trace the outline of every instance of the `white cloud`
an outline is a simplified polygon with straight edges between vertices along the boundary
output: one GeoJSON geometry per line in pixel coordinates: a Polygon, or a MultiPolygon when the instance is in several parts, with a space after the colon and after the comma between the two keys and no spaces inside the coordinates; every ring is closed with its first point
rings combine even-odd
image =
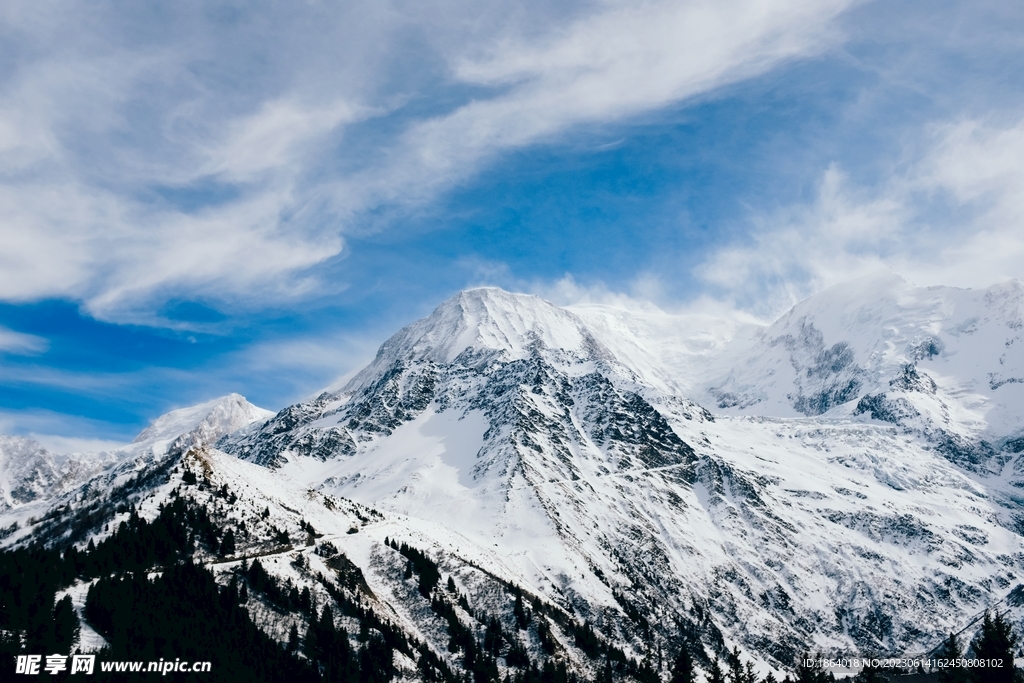
{"type": "Polygon", "coordinates": [[[893,174],[874,189],[856,187],[834,166],[824,172],[815,201],[808,205],[796,205],[771,215],[755,217],[751,237],[713,252],[697,271],[705,282],[742,305],[762,307],[764,313],[775,313],[821,288],[881,270],[899,272],[918,284],[982,287],[1010,278],[1024,278],[1024,179],[1024,120],[1003,127],[972,120],[936,126],[929,132],[927,150],[901,172],[893,174]]]}
{"type": "Polygon", "coordinates": [[[761,0],[731,0],[727,2],[668,2],[606,5],[602,11],[527,39],[504,39],[484,57],[454,59],[455,77],[467,83],[493,87],[492,95],[480,97],[444,115],[412,124],[400,139],[392,154],[394,162],[342,182],[337,190],[344,202],[359,197],[391,202],[400,197],[424,200],[439,188],[461,179],[496,152],[544,141],[579,124],[614,121],[675,103],[770,70],[787,60],[818,53],[841,41],[832,21],[853,2],[847,0],[768,2],[761,0]]]}
{"type": "Polygon", "coordinates": [[[324,108],[310,107],[294,101],[277,100],[264,103],[258,112],[229,123],[223,140],[208,151],[209,161],[199,169],[198,175],[222,175],[230,181],[249,182],[263,172],[286,169],[296,173],[303,167],[303,157],[311,154],[309,146],[317,139],[341,126],[355,122],[368,114],[366,110],[341,101],[324,108]]]}
{"type": "Polygon", "coordinates": [[[48,296],[84,298],[90,311],[101,317],[113,317],[148,303],[154,292],[165,295],[181,292],[208,294],[221,299],[271,297],[294,294],[304,283],[291,277],[296,272],[340,252],[343,240],[336,234],[318,234],[290,227],[279,215],[288,197],[269,192],[226,206],[216,207],[191,214],[149,210],[127,203],[115,195],[74,184],[63,186],[38,184],[16,187],[0,186],[0,240],[6,246],[0,254],[0,291],[6,300],[26,300],[48,296]]]}
{"type": "Polygon", "coordinates": [[[465,5],[439,0],[417,5],[252,7],[242,16],[207,11],[202,5],[180,4],[154,18],[146,8],[65,5],[47,10],[29,5],[0,13],[16,66],[0,79],[0,298],[16,302],[55,296],[82,301],[98,317],[152,321],[152,311],[170,297],[191,296],[257,306],[316,288],[308,269],[340,253],[361,212],[421,203],[467,177],[502,150],[546,141],[580,124],[614,121],[671,104],[769,70],[782,62],[820,52],[838,41],[833,22],[850,1],[754,0],[585,4],[562,9],[489,3],[475,7],[475,21],[465,22],[465,5]],[[377,128],[371,143],[348,134],[352,126],[383,115],[393,117],[377,128]],[[432,100],[435,92],[463,91],[475,88],[471,101],[432,100]]]}
{"type": "Polygon", "coordinates": [[[95,452],[112,449],[130,442],[135,434],[130,432],[119,435],[120,439],[107,439],[115,429],[111,424],[71,415],[62,414],[45,410],[8,411],[0,409],[0,434],[21,435],[36,441],[53,453],[60,454],[90,452],[95,452]]]}
{"type": "Polygon", "coordinates": [[[310,398],[309,393],[317,394],[327,386],[331,391],[340,388],[346,380],[371,361],[382,341],[397,330],[391,329],[373,332],[363,331],[358,334],[345,333],[321,334],[260,343],[248,348],[228,361],[233,372],[243,375],[255,372],[264,373],[275,378],[278,384],[289,385],[290,400],[302,400],[310,398]]]}
{"type": "Polygon", "coordinates": [[[25,355],[30,355],[40,353],[44,351],[48,348],[49,344],[46,339],[33,335],[26,334],[14,331],[4,327],[0,326],[0,353],[7,353],[25,355]]]}

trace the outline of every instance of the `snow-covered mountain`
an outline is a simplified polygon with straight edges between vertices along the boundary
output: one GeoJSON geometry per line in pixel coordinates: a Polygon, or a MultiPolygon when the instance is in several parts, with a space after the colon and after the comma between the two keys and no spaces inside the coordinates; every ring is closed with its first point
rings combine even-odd
{"type": "Polygon", "coordinates": [[[24,437],[0,435],[0,510],[8,510],[14,507],[39,500],[46,501],[84,481],[103,470],[113,462],[113,458],[106,454],[79,456],[57,455],[51,453],[35,441],[24,437]]]}
{"type": "Polygon", "coordinates": [[[963,465],[1000,471],[1006,459],[998,454],[1024,451],[1024,295],[1024,284],[1014,280],[979,291],[943,287],[919,288],[896,276],[860,280],[832,288],[799,304],[761,333],[740,358],[733,355],[726,375],[708,387],[716,408],[728,414],[749,414],[785,417],[801,415],[869,415],[874,419],[914,429],[926,435],[944,454],[963,465]]]}
{"type": "Polygon", "coordinates": [[[253,405],[236,392],[198,405],[172,411],[160,417],[136,437],[128,451],[150,450],[155,453],[186,450],[190,447],[212,445],[225,436],[239,431],[255,423],[262,422],[273,416],[272,412],[253,405]]]}
{"type": "MultiPolygon", "coordinates": [[[[722,395],[742,378],[749,398],[726,406],[735,414],[754,413],[757,419],[711,415],[669,390],[700,381],[655,363],[660,349],[584,320],[615,320],[607,311],[578,315],[534,298],[484,288],[462,293],[385,343],[374,362],[340,391],[287,409],[258,430],[220,445],[238,456],[275,467],[312,487],[439,525],[491,550],[511,576],[599,623],[614,623],[618,596],[629,594],[646,614],[666,609],[678,619],[698,608],[716,615],[706,627],[754,650],[770,641],[820,647],[924,648],[929,639],[1010,586],[1019,574],[1016,493],[996,480],[973,478],[940,439],[964,434],[963,448],[985,448],[974,437],[1013,425],[998,423],[981,430],[966,420],[962,384],[939,397],[950,418],[918,429],[909,418],[897,427],[856,406],[928,386],[925,370],[915,370],[914,350],[940,344],[951,354],[961,349],[945,339],[941,319],[917,311],[926,304],[962,324],[949,309],[974,303],[1000,311],[990,328],[1013,321],[1012,284],[978,295],[952,290],[918,291],[902,280],[882,279],[823,293],[756,334],[719,325],[733,342],[706,341],[679,352],[715,365],[733,354],[744,358],[723,382],[706,390],[722,395]],[[898,610],[881,606],[899,596],[916,596],[898,610]],[[794,557],[793,550],[808,545],[817,551],[794,557]]],[[[1013,454],[993,448],[987,471],[1001,471],[1013,454]]]]}
{"type": "Polygon", "coordinates": [[[252,405],[238,394],[232,394],[208,402],[167,413],[141,432],[132,442],[123,447],[98,453],[53,454],[33,440],[24,437],[0,435],[0,510],[8,510],[34,503],[36,508],[120,463],[141,458],[147,462],[162,458],[170,451],[183,451],[190,447],[210,444],[255,422],[268,419],[273,413],[252,405]]]}
{"type": "MultiPolygon", "coordinates": [[[[682,640],[701,641],[710,655],[735,645],[766,666],[785,669],[801,651],[922,652],[987,607],[1004,601],[1024,577],[1023,341],[1024,287],[1014,281],[980,291],[915,287],[900,278],[875,278],[828,290],[798,305],[769,327],[670,314],[652,308],[558,307],[538,298],[486,288],[463,291],[385,342],[373,362],[339,389],[266,416],[239,397],[167,415],[140,435],[141,441],[114,468],[47,503],[51,509],[80,510],[104,490],[120,490],[151,516],[196,473],[201,495],[225,528],[240,524],[239,552],[269,553],[271,527],[301,538],[310,522],[360,571],[367,599],[457,668],[438,610],[402,573],[403,559],[384,538],[407,540],[435,560],[468,601],[462,620],[493,614],[515,633],[512,603],[519,590],[549,616],[520,635],[531,653],[553,652],[584,674],[597,672],[574,630],[587,623],[607,642],[640,659],[674,651],[682,640]],[[232,506],[212,494],[221,486],[233,493],[232,506]]],[[[287,560],[276,571],[296,584],[317,585],[300,554],[319,568],[313,545],[274,551],[287,560]]],[[[264,626],[283,639],[295,615],[261,613],[264,626]]],[[[29,526],[9,536],[10,544],[44,532],[29,526]]],[[[59,538],[64,526],[47,522],[47,538],[59,538]]]]}

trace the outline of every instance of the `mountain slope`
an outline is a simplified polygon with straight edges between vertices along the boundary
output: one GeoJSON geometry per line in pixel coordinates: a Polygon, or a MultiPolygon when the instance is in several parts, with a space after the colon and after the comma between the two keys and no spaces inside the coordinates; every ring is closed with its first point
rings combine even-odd
{"type": "MultiPolygon", "coordinates": [[[[846,407],[833,417],[812,419],[713,418],[700,407],[667,392],[634,356],[616,357],[622,339],[601,339],[577,316],[535,299],[486,289],[464,292],[383,344],[376,360],[341,391],[287,409],[256,431],[220,443],[229,452],[277,468],[310,486],[455,531],[478,547],[492,547],[490,561],[549,599],[565,605],[636,648],[670,639],[676,623],[688,623],[712,642],[726,638],[781,665],[803,648],[921,649],[967,612],[1001,596],[1020,577],[1019,496],[997,478],[977,479],[955,465],[927,431],[854,416],[858,400],[896,376],[890,391],[914,390],[914,376],[892,339],[874,340],[876,325],[889,330],[904,312],[890,302],[927,298],[900,280],[862,283],[844,308],[829,300],[806,302],[756,337],[744,379],[775,400],[751,400],[761,411],[824,413],[828,400],[846,407]],[[659,615],[650,631],[635,632],[629,614],[659,615]],[[805,546],[818,549],[806,557],[792,553],[805,546]]],[[[900,344],[922,344],[905,320],[900,344]]],[[[942,424],[949,434],[971,426],[955,417],[942,424]]],[[[987,472],[1011,466],[1004,456],[988,464],[987,472]]],[[[1013,286],[1001,309],[1013,316],[1013,286]]],[[[723,343],[709,355],[738,353],[723,343]]]]}
{"type": "MultiPolygon", "coordinates": [[[[645,310],[562,309],[538,298],[487,288],[462,292],[385,342],[373,362],[343,387],[268,415],[234,397],[168,415],[146,430],[115,466],[71,490],[52,493],[1,517],[0,524],[20,523],[4,543],[98,541],[129,516],[126,500],[152,520],[184,493],[215,522],[211,540],[194,552],[225,582],[239,580],[240,555],[265,557],[273,581],[311,590],[320,605],[371,604],[375,627],[349,614],[346,628],[386,631],[385,620],[427,649],[394,654],[412,678],[420,664],[476,671],[463,626],[484,642],[492,615],[504,630],[492,655],[496,672],[515,670],[520,645],[531,662],[558,661],[592,679],[613,650],[652,664],[689,641],[702,662],[735,646],[764,665],[782,671],[803,651],[921,653],[988,606],[1006,603],[1024,577],[1024,455],[1020,446],[1021,285],[1013,282],[982,291],[916,288],[898,278],[864,280],[808,299],[767,328],[645,310]],[[525,597],[539,617],[527,626],[512,606],[525,597]],[[684,395],[687,387],[717,408],[715,416],[684,395]],[[432,579],[430,567],[453,578],[454,592],[432,579]],[[224,554],[226,529],[233,529],[235,552],[224,554]]],[[[312,629],[312,616],[267,599],[249,609],[263,629],[285,643],[289,628],[312,629]]]]}
{"type": "Polygon", "coordinates": [[[142,457],[147,461],[160,460],[168,451],[181,452],[190,447],[211,444],[223,437],[272,416],[271,412],[254,406],[236,393],[197,405],[169,412],[160,417],[138,435],[131,444],[108,452],[64,455],[51,453],[36,442],[26,438],[0,435],[0,511],[19,508],[35,502],[35,507],[48,505],[51,500],[119,464],[142,457]]]}

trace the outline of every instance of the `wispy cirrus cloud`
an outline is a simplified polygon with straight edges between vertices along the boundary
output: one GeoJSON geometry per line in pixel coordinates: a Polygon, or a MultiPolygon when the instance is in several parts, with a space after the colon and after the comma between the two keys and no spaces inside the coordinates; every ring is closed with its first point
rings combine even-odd
{"type": "Polygon", "coordinates": [[[224,3],[183,3],[162,9],[65,3],[50,7],[14,2],[1,15],[7,61],[15,66],[0,81],[0,254],[0,300],[24,302],[50,296],[79,300],[96,316],[156,323],[159,304],[177,295],[255,308],[318,290],[314,267],[344,252],[346,235],[361,228],[362,214],[419,205],[467,178],[502,151],[548,141],[582,124],[613,122],[690,98],[827,49],[839,40],[834,21],[851,2],[732,0],[726,2],[576,3],[556,9],[484,3],[471,23],[458,3],[278,7],[271,4],[240,8],[224,3]]]}
{"type": "Polygon", "coordinates": [[[728,2],[661,2],[641,4],[607,3],[591,15],[527,38],[499,36],[495,46],[471,55],[450,55],[456,81],[484,87],[488,90],[446,114],[412,122],[387,149],[392,161],[340,180],[335,189],[337,199],[353,204],[421,200],[466,177],[497,153],[551,139],[582,124],[609,123],[685,100],[762,73],[789,60],[814,55],[842,41],[834,21],[841,12],[852,5],[851,1],[769,3],[758,0],[736,0],[728,2]]]}
{"type": "Polygon", "coordinates": [[[34,355],[45,351],[48,347],[48,342],[45,338],[19,332],[0,326],[0,353],[7,353],[21,355],[34,355]]]}

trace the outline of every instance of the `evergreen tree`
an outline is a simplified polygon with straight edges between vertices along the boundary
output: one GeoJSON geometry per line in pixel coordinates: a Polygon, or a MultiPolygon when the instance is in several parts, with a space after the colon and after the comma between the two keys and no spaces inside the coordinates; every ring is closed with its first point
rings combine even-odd
{"type": "Polygon", "coordinates": [[[1015,677],[1014,658],[1018,637],[1013,631],[1012,625],[997,612],[994,620],[986,610],[980,632],[972,643],[975,659],[1002,661],[1002,667],[978,667],[971,670],[973,680],[986,683],[1013,683],[1015,677]]]}
{"type": "Polygon", "coordinates": [[[711,662],[708,670],[706,674],[706,683],[725,683],[725,679],[718,659],[714,658],[711,662]]]}
{"type": "Polygon", "coordinates": [[[79,621],[72,604],[70,596],[66,596],[57,602],[53,614],[53,626],[54,636],[53,641],[54,651],[63,653],[70,652],[74,643],[78,640],[80,629],[79,621]]]}
{"type": "Polygon", "coordinates": [[[521,591],[517,590],[516,594],[516,598],[513,610],[513,614],[515,618],[517,627],[520,630],[525,630],[528,626],[530,621],[529,616],[524,607],[522,598],[521,591]]]}
{"type": "Polygon", "coordinates": [[[556,648],[556,642],[546,619],[542,617],[538,621],[537,631],[542,650],[546,655],[554,655],[556,648]]]}
{"type": "Polygon", "coordinates": [[[816,659],[810,654],[806,652],[798,661],[796,669],[796,683],[824,683],[829,680],[824,671],[813,663],[816,659]]]}
{"type": "Polygon", "coordinates": [[[320,658],[322,649],[318,636],[319,629],[315,618],[312,618],[303,640],[303,652],[307,658],[314,661],[320,658]]]}
{"type": "Polygon", "coordinates": [[[858,683],[880,683],[888,679],[882,676],[880,667],[874,666],[867,662],[860,672],[855,676],[854,680],[858,683]]]}
{"type": "Polygon", "coordinates": [[[687,645],[685,641],[674,663],[671,673],[670,683],[694,683],[694,663],[687,645]]]}
{"type": "Polygon", "coordinates": [[[727,655],[727,663],[729,668],[728,675],[729,683],[745,683],[744,671],[740,657],[738,646],[734,646],[734,650],[727,655]]]}
{"type": "Polygon", "coordinates": [[[574,629],[575,643],[581,650],[591,658],[598,658],[600,650],[600,643],[595,632],[588,622],[584,622],[582,626],[576,625],[574,629]]]}
{"type": "MultiPolygon", "coordinates": [[[[956,660],[963,657],[963,650],[955,634],[951,632],[943,643],[936,652],[936,658],[942,660],[956,660]]],[[[967,669],[962,667],[953,666],[940,668],[938,676],[940,683],[964,683],[968,680],[967,669]]]]}
{"type": "Polygon", "coordinates": [[[510,646],[505,658],[508,667],[527,668],[530,666],[530,660],[526,649],[520,640],[518,636],[513,634],[510,639],[510,646]]]}
{"type": "Polygon", "coordinates": [[[500,656],[503,645],[504,637],[503,630],[500,623],[496,618],[492,616],[489,621],[485,633],[483,649],[495,657],[500,656]]]}
{"type": "Polygon", "coordinates": [[[228,529],[225,534],[221,542],[219,552],[220,558],[235,554],[235,536],[232,529],[228,529]]]}

